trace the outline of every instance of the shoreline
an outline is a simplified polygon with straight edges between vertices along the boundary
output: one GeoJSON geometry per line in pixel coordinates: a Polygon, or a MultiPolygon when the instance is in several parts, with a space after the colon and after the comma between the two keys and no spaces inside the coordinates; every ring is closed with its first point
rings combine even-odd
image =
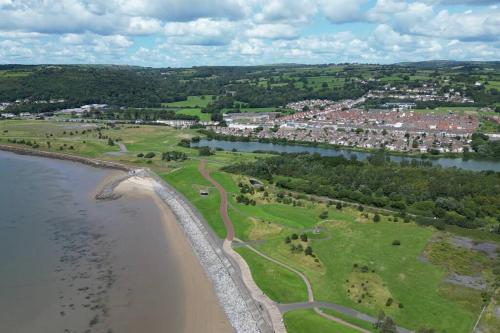
{"type": "Polygon", "coordinates": [[[156,194],[153,183],[139,177],[130,176],[120,182],[115,188],[117,194],[126,198],[145,198],[151,200],[158,209],[161,217],[161,224],[165,238],[169,244],[169,250],[175,259],[177,272],[182,276],[182,286],[180,290],[182,297],[178,302],[178,306],[182,309],[183,317],[181,321],[182,328],[179,333],[203,332],[212,333],[229,333],[233,331],[228,319],[217,298],[212,286],[195,254],[191,249],[190,245],[171,210],[156,194]]]}
{"type": "Polygon", "coordinates": [[[22,155],[26,155],[35,156],[68,161],[75,162],[87,165],[98,168],[105,168],[119,170],[128,172],[134,170],[134,169],[126,165],[114,162],[84,157],[80,156],[54,152],[50,152],[46,151],[8,145],[0,144],[0,150],[14,153],[22,155]]]}
{"type": "Polygon", "coordinates": [[[141,169],[136,170],[131,167],[122,164],[77,156],[10,146],[0,144],[0,150],[6,151],[22,155],[28,155],[70,161],[84,164],[92,167],[113,169],[127,172],[127,176],[112,180],[110,184],[106,184],[101,188],[97,190],[97,195],[105,193],[104,199],[110,199],[115,195],[115,191],[122,183],[134,178],[146,181],[145,186],[152,189],[157,200],[175,216],[177,225],[181,230],[190,246],[190,250],[198,260],[199,264],[210,281],[218,302],[222,308],[234,331],[239,332],[261,332],[265,333],[274,331],[269,314],[264,306],[253,298],[243,279],[239,265],[223,250],[223,242],[212,231],[205,220],[186,198],[157,175],[149,170],[141,169]]]}

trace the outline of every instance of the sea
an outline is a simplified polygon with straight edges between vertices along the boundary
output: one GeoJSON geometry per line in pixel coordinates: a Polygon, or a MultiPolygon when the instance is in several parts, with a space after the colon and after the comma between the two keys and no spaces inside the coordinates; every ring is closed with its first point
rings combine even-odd
{"type": "Polygon", "coordinates": [[[130,198],[122,197],[116,200],[99,201],[94,198],[97,189],[106,181],[118,175],[118,171],[99,169],[77,163],[16,154],[0,151],[0,333],[84,333],[181,332],[185,316],[182,298],[183,285],[178,259],[171,254],[172,241],[166,237],[159,210],[151,199],[138,197],[130,198]]]}

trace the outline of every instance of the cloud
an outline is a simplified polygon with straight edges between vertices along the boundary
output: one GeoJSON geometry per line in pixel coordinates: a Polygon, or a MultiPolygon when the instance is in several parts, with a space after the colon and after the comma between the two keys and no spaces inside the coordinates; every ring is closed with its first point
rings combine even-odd
{"type": "Polygon", "coordinates": [[[162,20],[180,22],[192,21],[201,18],[207,18],[220,19],[237,20],[242,18],[249,14],[250,9],[246,1],[242,0],[116,0],[123,12],[132,15],[137,15],[157,18],[162,20]]]}
{"type": "Polygon", "coordinates": [[[224,45],[230,42],[234,33],[235,23],[228,21],[217,21],[215,20],[202,18],[195,21],[187,22],[178,22],[168,23],[165,25],[164,32],[166,36],[171,37],[172,41],[180,44],[193,45],[224,45]]]}
{"type": "Polygon", "coordinates": [[[296,28],[292,26],[287,24],[278,23],[276,24],[263,24],[255,25],[246,32],[246,35],[251,38],[270,39],[291,39],[298,38],[299,34],[296,28]]]}
{"type": "Polygon", "coordinates": [[[262,23],[276,23],[278,22],[291,24],[294,23],[308,23],[316,12],[316,5],[314,1],[302,0],[269,0],[255,16],[255,21],[262,23]]]}
{"type": "Polygon", "coordinates": [[[319,0],[319,11],[330,21],[334,23],[345,23],[357,21],[364,19],[361,11],[361,6],[367,2],[367,0],[351,0],[347,1],[341,0],[319,0]]]}
{"type": "Polygon", "coordinates": [[[446,10],[440,11],[437,15],[433,15],[433,11],[423,5],[417,10],[411,10],[404,12],[394,15],[397,28],[404,32],[413,34],[436,37],[451,39],[458,39],[464,41],[478,41],[499,40],[500,32],[500,9],[491,9],[487,11],[469,11],[462,13],[450,13],[446,10]]]}

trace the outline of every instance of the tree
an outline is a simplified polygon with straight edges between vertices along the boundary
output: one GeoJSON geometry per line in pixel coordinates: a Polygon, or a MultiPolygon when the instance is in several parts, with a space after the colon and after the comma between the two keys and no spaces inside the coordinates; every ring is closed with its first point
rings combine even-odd
{"type": "Polygon", "coordinates": [[[198,149],[200,157],[201,156],[208,156],[213,155],[213,153],[208,146],[202,146],[204,147],[199,147],[198,149]]]}
{"type": "Polygon", "coordinates": [[[381,218],[379,214],[377,213],[376,212],[373,218],[373,221],[377,223],[378,222],[380,222],[381,218]]]}
{"type": "Polygon", "coordinates": [[[300,235],[300,237],[301,241],[306,242],[308,241],[308,238],[307,234],[304,233],[300,235]]]}
{"type": "Polygon", "coordinates": [[[307,255],[312,256],[313,252],[312,248],[311,246],[307,246],[304,252],[306,256],[307,255]]]}
{"type": "Polygon", "coordinates": [[[108,145],[110,146],[114,146],[114,141],[110,138],[108,138],[108,145]]]}
{"type": "Polygon", "coordinates": [[[291,243],[291,240],[289,236],[288,235],[285,239],[285,242],[286,244],[291,243]]]}
{"type": "Polygon", "coordinates": [[[296,240],[300,237],[295,233],[293,233],[291,237],[291,239],[296,240]]]}
{"type": "Polygon", "coordinates": [[[340,201],[336,203],[336,208],[337,210],[341,210],[342,209],[342,205],[340,201]]]}

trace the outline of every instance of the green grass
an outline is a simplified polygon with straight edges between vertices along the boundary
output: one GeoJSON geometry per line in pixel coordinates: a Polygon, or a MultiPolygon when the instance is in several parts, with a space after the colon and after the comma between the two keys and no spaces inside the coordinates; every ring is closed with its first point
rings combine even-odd
{"type": "Polygon", "coordinates": [[[194,116],[199,116],[197,117],[201,120],[199,121],[210,121],[210,114],[208,113],[202,113],[200,108],[186,108],[184,109],[176,110],[176,113],[179,114],[194,116]]]}
{"type": "Polygon", "coordinates": [[[182,169],[176,170],[170,173],[161,175],[164,180],[165,180],[185,196],[196,208],[203,216],[215,233],[221,238],[225,238],[226,232],[224,225],[219,213],[220,197],[219,193],[208,181],[204,179],[198,171],[198,161],[188,161],[182,169]],[[201,197],[199,193],[200,189],[209,189],[209,195],[201,197]]]}
{"type": "Polygon", "coordinates": [[[307,290],[303,281],[294,273],[260,256],[248,248],[240,247],[235,249],[245,260],[251,268],[253,278],[257,285],[273,300],[280,303],[289,303],[307,301],[307,290]]]}
{"type": "Polygon", "coordinates": [[[32,72],[28,71],[16,71],[4,70],[0,70],[0,78],[22,77],[25,77],[33,74],[32,72]]]}
{"type": "Polygon", "coordinates": [[[208,105],[212,100],[212,95],[206,95],[202,96],[188,96],[186,101],[182,101],[167,103],[162,103],[162,106],[171,107],[193,108],[198,107],[204,107],[208,105]]]}
{"type": "Polygon", "coordinates": [[[371,323],[352,317],[348,316],[336,311],[332,310],[333,309],[322,308],[321,310],[325,313],[334,316],[347,322],[372,332],[377,332],[377,331],[373,326],[371,323]]]}
{"type": "Polygon", "coordinates": [[[462,114],[462,115],[466,113],[477,113],[478,109],[477,107],[437,107],[433,109],[415,109],[416,112],[423,113],[427,113],[446,114],[450,112],[450,111],[455,113],[462,114]]]}
{"type": "Polygon", "coordinates": [[[302,310],[296,310],[288,312],[284,314],[284,322],[288,333],[359,333],[359,331],[336,322],[324,318],[317,314],[311,309],[306,309],[302,310]]]}

